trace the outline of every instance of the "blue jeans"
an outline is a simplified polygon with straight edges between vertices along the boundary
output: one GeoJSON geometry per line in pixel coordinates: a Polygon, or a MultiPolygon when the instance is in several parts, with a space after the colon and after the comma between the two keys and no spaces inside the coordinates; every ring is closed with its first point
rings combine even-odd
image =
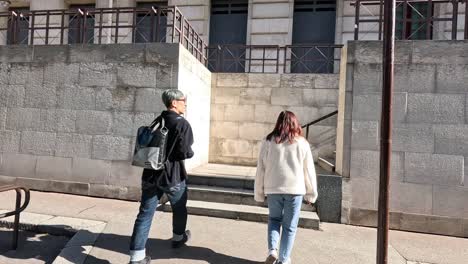
{"type": "Polygon", "coordinates": [[[148,237],[154,214],[160,199],[165,192],[172,207],[173,217],[173,233],[177,235],[182,235],[186,232],[187,216],[187,187],[184,181],[176,186],[166,190],[162,190],[155,187],[153,188],[143,188],[139,212],[135,221],[130,244],[130,250],[135,251],[144,250],[148,237]]]}
{"type": "Polygon", "coordinates": [[[269,211],[268,232],[268,250],[277,250],[280,237],[280,229],[282,226],[279,255],[279,259],[281,262],[285,262],[289,260],[292,251],[300,215],[301,204],[303,197],[302,195],[278,194],[269,194],[267,197],[269,211]]]}

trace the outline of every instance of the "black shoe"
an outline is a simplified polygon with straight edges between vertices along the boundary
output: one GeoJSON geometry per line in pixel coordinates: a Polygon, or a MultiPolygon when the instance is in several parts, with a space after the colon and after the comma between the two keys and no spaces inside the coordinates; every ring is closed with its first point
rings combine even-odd
{"type": "Polygon", "coordinates": [[[183,234],[183,238],[181,240],[175,241],[173,239],[171,246],[172,244],[172,248],[179,248],[183,246],[189,241],[191,237],[191,233],[190,230],[188,230],[183,234]]]}
{"type": "Polygon", "coordinates": [[[148,256],[146,256],[143,260],[137,261],[130,261],[129,264],[150,264],[151,260],[152,259],[148,256]]]}

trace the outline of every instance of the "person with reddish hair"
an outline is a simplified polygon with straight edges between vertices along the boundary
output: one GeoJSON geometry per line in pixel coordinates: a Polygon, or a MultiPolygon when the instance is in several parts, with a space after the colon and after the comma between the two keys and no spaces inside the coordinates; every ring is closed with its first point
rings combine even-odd
{"type": "Polygon", "coordinates": [[[302,129],[294,113],[289,111],[282,111],[279,115],[275,126],[272,132],[268,134],[262,142],[258,159],[254,190],[256,202],[263,202],[266,195],[269,210],[268,231],[268,255],[265,264],[290,264],[292,250],[298,225],[301,206],[303,199],[309,203],[314,203],[318,197],[316,176],[314,163],[309,143],[302,135],[302,129]],[[280,228],[282,230],[280,239],[280,228]]]}

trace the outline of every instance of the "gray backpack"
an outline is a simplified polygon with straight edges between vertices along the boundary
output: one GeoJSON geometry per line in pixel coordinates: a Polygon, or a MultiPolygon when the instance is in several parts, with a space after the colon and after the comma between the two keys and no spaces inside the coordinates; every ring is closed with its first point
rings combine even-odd
{"type": "Polygon", "coordinates": [[[166,148],[169,129],[165,125],[164,117],[160,116],[153,121],[149,126],[143,126],[138,129],[136,139],[132,165],[149,169],[158,170],[162,170],[164,167],[167,159],[166,156],[166,148]]]}

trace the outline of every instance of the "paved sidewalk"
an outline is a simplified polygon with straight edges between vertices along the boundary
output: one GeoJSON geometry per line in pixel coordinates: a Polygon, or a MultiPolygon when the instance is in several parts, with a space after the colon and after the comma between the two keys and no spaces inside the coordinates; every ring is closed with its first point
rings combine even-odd
{"type": "MultiPolygon", "coordinates": [[[[187,247],[176,250],[170,249],[171,225],[171,213],[157,212],[153,224],[148,243],[148,253],[155,260],[151,263],[183,264],[187,263],[242,264],[262,263],[266,255],[266,224],[198,216],[190,216],[188,225],[194,235],[187,247]]],[[[31,192],[31,201],[27,212],[102,221],[107,223],[87,257],[85,263],[128,263],[128,246],[133,224],[139,203],[123,201],[53,193],[31,192]]],[[[375,264],[376,229],[336,224],[323,223],[321,232],[308,229],[299,229],[292,257],[294,264],[375,264]]],[[[440,264],[459,264],[468,263],[468,239],[405,232],[391,231],[389,252],[391,264],[421,263],[440,264]]],[[[0,193],[0,209],[11,209],[14,204],[14,195],[10,193],[0,193]]]]}

